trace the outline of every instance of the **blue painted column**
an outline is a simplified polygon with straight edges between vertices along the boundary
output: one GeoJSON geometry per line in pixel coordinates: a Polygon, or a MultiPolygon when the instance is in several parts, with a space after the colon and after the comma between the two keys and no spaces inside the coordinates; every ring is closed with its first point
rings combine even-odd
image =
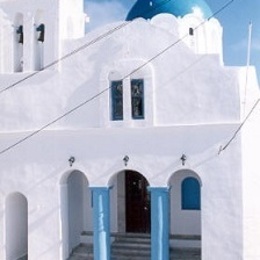
{"type": "Polygon", "coordinates": [[[169,260],[169,187],[149,187],[149,191],[151,192],[151,250],[152,260],[169,260]]]}
{"type": "Polygon", "coordinates": [[[93,213],[94,235],[94,260],[110,260],[110,187],[92,187],[91,189],[92,193],[93,213]]]}

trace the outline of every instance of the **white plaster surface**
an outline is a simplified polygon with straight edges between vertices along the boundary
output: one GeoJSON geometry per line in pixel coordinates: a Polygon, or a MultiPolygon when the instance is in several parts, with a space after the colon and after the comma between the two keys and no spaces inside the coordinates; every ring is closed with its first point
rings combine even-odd
{"type": "MultiPolygon", "coordinates": [[[[259,96],[258,84],[253,67],[249,69],[250,80],[245,88],[245,68],[225,67],[222,60],[222,29],[217,20],[212,19],[204,24],[193,39],[189,38],[178,40],[187,33],[188,27],[197,25],[201,20],[191,15],[179,19],[165,15],[155,17],[150,21],[139,19],[110,34],[94,44],[90,44],[95,38],[122,24],[118,23],[107,25],[76,40],[82,33],[82,0],[75,5],[70,1],[25,1],[11,1],[0,1],[0,20],[4,22],[0,29],[5,31],[0,38],[0,53],[4,54],[0,66],[0,91],[26,77],[30,78],[0,94],[0,151],[13,144],[82,104],[81,107],[21,144],[0,155],[0,230],[5,230],[6,208],[5,199],[14,192],[21,192],[28,200],[28,249],[29,259],[46,260],[65,259],[71,248],[80,240],[73,232],[92,231],[91,195],[89,188],[116,184],[111,196],[112,209],[116,209],[112,215],[112,230],[123,229],[121,220],[116,218],[118,208],[116,195],[120,181],[115,183],[116,174],[126,169],[138,171],[146,178],[152,187],[172,186],[171,197],[171,234],[202,234],[202,260],[254,260],[260,257],[259,243],[260,239],[260,204],[256,202],[259,195],[259,167],[257,158],[260,147],[258,113],[254,113],[250,120],[225,151],[219,154],[219,148],[229,141],[259,96]],[[43,11],[42,21],[46,24],[46,38],[43,61],[45,65],[84,45],[82,50],[61,62],[30,77],[36,57],[33,51],[33,40],[24,42],[24,72],[13,73],[13,45],[5,42],[14,40],[12,26],[16,13],[23,13],[28,35],[37,9],[43,11]],[[188,174],[195,174],[201,183],[201,212],[181,212],[179,208],[180,196],[178,182],[188,174]],[[130,78],[143,78],[145,89],[145,120],[135,120],[131,119],[130,78]],[[111,121],[109,81],[124,78],[124,121],[111,121]],[[77,192],[84,187],[77,181],[71,191],[70,207],[66,198],[68,192],[67,179],[72,172],[81,172],[85,177],[86,190],[82,193],[77,192]],[[78,222],[69,221],[74,217],[65,214],[70,210],[80,210],[78,222]],[[171,44],[172,48],[155,60],[149,60],[171,44]],[[186,165],[182,166],[180,158],[183,153],[187,156],[186,165]],[[127,168],[122,160],[126,154],[130,158],[127,168]],[[75,200],[86,205],[84,209],[73,204],[75,200]],[[68,160],[73,155],[76,162],[70,167],[68,160]],[[149,64],[133,72],[137,68],[149,62],[149,64]],[[69,225],[74,225],[70,233],[69,225]]],[[[0,234],[0,259],[6,259],[6,237],[0,234]]]]}

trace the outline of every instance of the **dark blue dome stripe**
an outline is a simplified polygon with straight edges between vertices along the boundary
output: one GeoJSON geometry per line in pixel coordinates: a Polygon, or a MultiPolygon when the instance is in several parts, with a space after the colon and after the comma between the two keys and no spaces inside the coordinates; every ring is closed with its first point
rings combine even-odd
{"type": "Polygon", "coordinates": [[[126,20],[128,21],[140,17],[147,19],[149,19],[158,14],[163,13],[167,13],[172,14],[177,17],[182,17],[189,13],[193,13],[194,8],[199,8],[204,16],[204,18],[208,18],[212,15],[212,11],[204,0],[172,0],[168,1],[164,0],[138,0],[132,8],[128,14],[126,20]]]}

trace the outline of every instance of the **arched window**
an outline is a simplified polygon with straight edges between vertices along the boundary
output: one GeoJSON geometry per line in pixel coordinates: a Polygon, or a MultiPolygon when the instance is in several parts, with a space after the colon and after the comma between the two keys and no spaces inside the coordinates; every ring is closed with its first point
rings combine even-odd
{"type": "Polygon", "coordinates": [[[201,206],[200,199],[200,184],[197,179],[196,179],[192,177],[188,177],[183,180],[181,189],[182,195],[182,210],[200,210],[201,206]]]}

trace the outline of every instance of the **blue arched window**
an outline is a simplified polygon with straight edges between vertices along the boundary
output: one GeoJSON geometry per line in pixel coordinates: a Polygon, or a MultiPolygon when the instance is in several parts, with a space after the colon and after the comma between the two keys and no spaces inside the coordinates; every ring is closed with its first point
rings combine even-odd
{"type": "Polygon", "coordinates": [[[197,179],[196,179],[192,177],[188,177],[183,180],[181,190],[182,188],[182,209],[185,210],[200,210],[201,206],[200,199],[200,184],[197,179]]]}

